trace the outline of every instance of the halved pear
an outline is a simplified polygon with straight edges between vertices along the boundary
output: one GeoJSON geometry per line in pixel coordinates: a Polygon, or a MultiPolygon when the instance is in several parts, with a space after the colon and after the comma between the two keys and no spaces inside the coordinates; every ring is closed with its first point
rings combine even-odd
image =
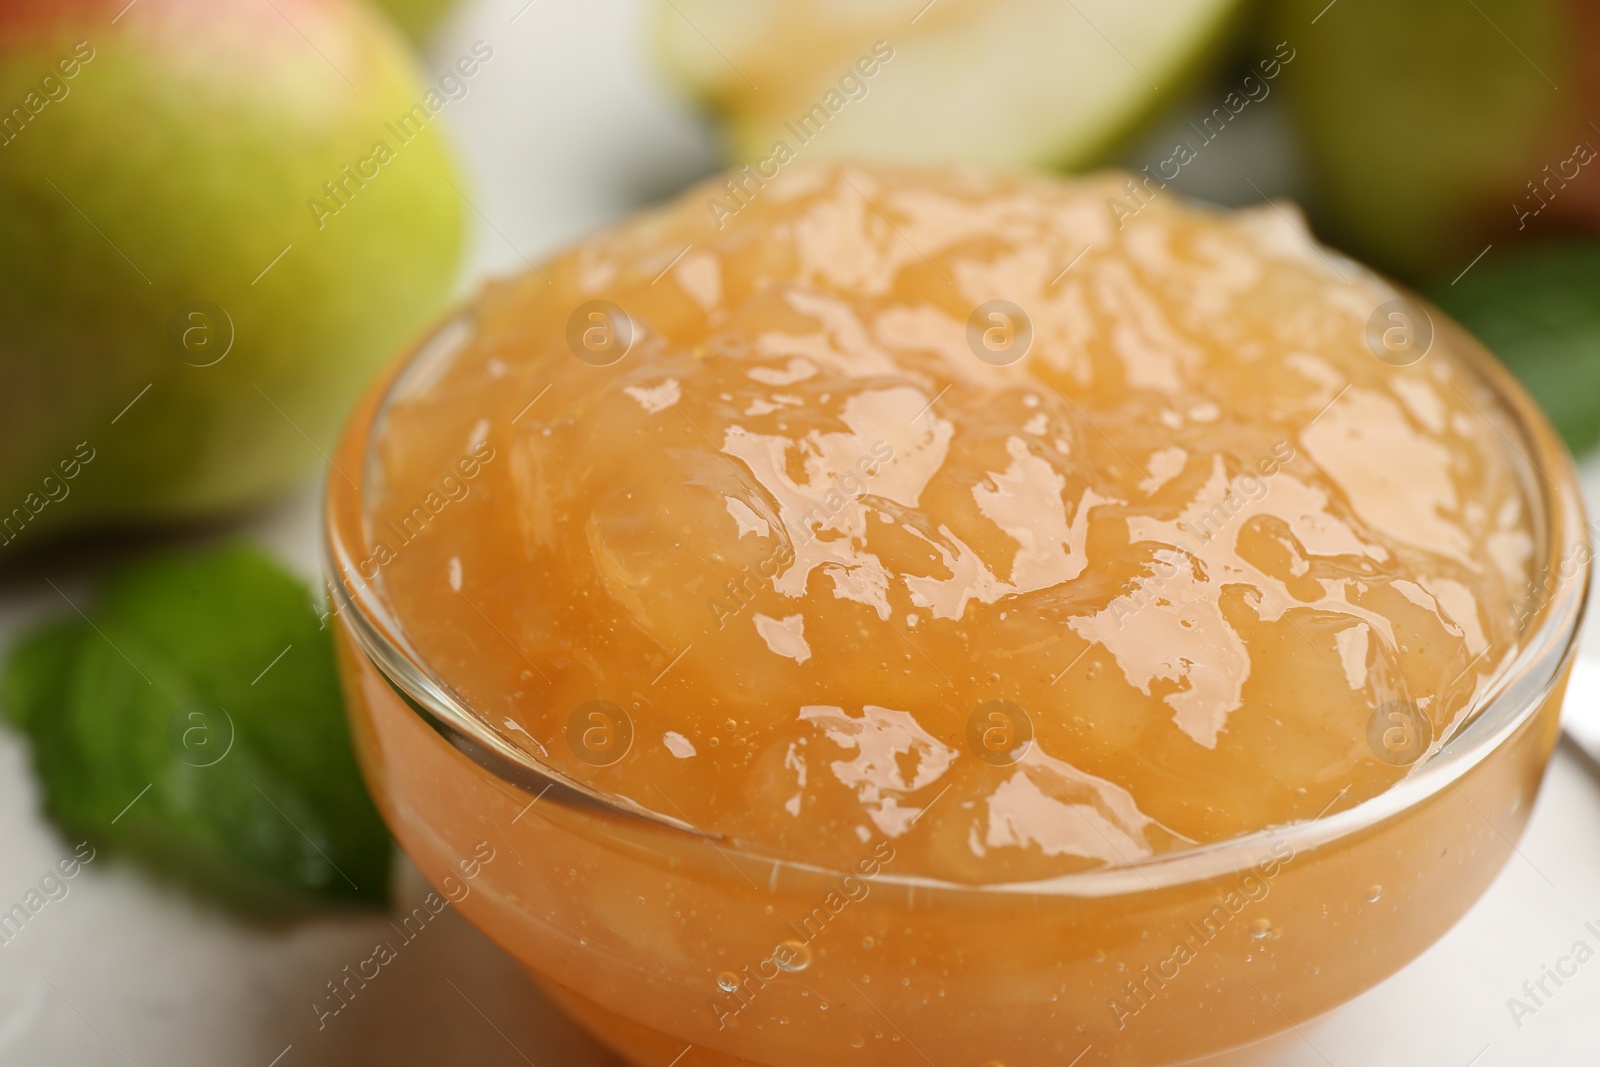
{"type": "Polygon", "coordinates": [[[730,154],[742,160],[770,159],[779,143],[808,158],[865,157],[927,163],[970,161],[1004,165],[1086,166],[1120,144],[1163,99],[1184,86],[1234,22],[1237,0],[659,0],[653,12],[653,39],[668,70],[724,118],[730,154]]]}

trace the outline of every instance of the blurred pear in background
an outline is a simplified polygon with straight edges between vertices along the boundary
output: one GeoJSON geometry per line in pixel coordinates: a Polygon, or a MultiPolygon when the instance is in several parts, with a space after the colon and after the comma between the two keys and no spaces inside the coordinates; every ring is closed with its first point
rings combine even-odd
{"type": "Polygon", "coordinates": [[[379,0],[379,4],[402,29],[415,41],[424,42],[443,20],[445,16],[456,0],[379,0]]]}
{"type": "Polygon", "coordinates": [[[808,158],[866,157],[918,163],[962,162],[1080,167],[1100,160],[1132,134],[1156,108],[1192,83],[1240,25],[1238,0],[1080,0],[1069,4],[1040,0],[935,0],[918,12],[916,3],[849,0],[653,0],[650,31],[661,63],[669,75],[720,117],[729,154],[741,163],[772,161],[777,144],[808,158]]]}
{"type": "Polygon", "coordinates": [[[461,180],[407,43],[379,11],[358,0],[276,0],[270,5],[200,0],[66,0],[0,6],[0,361],[0,545],[26,538],[25,548],[62,529],[212,516],[258,501],[311,474],[351,402],[375,371],[440,310],[456,276],[463,236],[461,180]]]}
{"type": "Polygon", "coordinates": [[[1347,0],[1280,0],[1270,6],[1274,36],[1293,39],[1300,59],[1285,75],[1285,92],[1294,105],[1313,181],[1310,209],[1321,234],[1347,250],[1409,279],[1460,272],[1491,242],[1509,243],[1561,229],[1594,229],[1600,221],[1600,132],[1590,122],[1600,117],[1600,5],[1584,0],[1347,0]]]}

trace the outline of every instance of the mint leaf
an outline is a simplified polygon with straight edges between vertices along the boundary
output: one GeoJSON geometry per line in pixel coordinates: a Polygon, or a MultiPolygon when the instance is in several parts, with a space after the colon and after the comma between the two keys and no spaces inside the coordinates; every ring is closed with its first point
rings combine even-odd
{"type": "Polygon", "coordinates": [[[0,704],[12,725],[26,732],[40,714],[40,710],[60,706],[64,701],[65,685],[84,635],[93,632],[88,625],[73,617],[41,626],[28,633],[17,645],[7,669],[0,679],[0,704]]]}
{"type": "Polygon", "coordinates": [[[1453,285],[1441,285],[1431,294],[1436,302],[1472,332],[1510,368],[1543,407],[1574,453],[1581,453],[1600,441],[1600,276],[1600,241],[1567,240],[1523,248],[1485,261],[1453,285]]]}
{"type": "Polygon", "coordinates": [[[138,856],[157,869],[240,905],[279,911],[319,899],[377,905],[385,904],[392,843],[361,782],[345,720],[331,641],[301,584],[256,550],[233,545],[203,556],[159,558],[133,565],[109,579],[91,625],[76,619],[45,625],[26,636],[11,652],[0,687],[9,719],[30,737],[47,809],[69,832],[138,856]]]}

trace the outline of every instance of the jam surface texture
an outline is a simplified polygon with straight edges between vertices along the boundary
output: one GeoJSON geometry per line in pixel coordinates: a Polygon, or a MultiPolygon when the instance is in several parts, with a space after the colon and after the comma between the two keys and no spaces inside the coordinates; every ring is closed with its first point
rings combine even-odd
{"type": "Polygon", "coordinates": [[[603,792],[773,855],[847,867],[890,840],[897,871],[971,883],[1011,881],[1114,865],[1336,810],[1383,791],[1446,742],[1517,648],[1533,543],[1520,469],[1491,394],[1460,355],[1476,343],[1309,237],[1289,207],[1214,212],[1144,189],[1138,210],[1122,175],[1070,179],[793,164],[772,180],[716,181],[486,290],[395,386],[363,475],[368,513],[366,577],[380,584],[414,650],[461,700],[534,758],[603,792]]]}

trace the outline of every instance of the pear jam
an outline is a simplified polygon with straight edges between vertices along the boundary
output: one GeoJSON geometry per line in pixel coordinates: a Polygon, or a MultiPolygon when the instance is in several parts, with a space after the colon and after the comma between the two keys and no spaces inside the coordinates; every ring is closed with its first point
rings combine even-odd
{"type": "Polygon", "coordinates": [[[1289,208],[1214,211],[1148,192],[1132,214],[1123,175],[1059,179],[974,172],[792,166],[774,179],[711,183],[486,290],[395,386],[373,435],[363,491],[368,525],[362,574],[382,589],[409,644],[448,690],[536,762],[607,796],[755,852],[843,871],[892,852],[895,873],[967,885],[1016,883],[1111,867],[1337,812],[1380,793],[1427,761],[1462,725],[1518,648],[1534,544],[1528,500],[1492,393],[1457,354],[1474,342],[1367,271],[1315,244],[1289,208]]]}

